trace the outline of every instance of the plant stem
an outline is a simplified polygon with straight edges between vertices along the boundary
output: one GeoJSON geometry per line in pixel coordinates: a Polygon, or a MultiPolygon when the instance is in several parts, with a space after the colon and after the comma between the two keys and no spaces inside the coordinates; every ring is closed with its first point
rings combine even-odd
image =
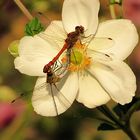
{"type": "Polygon", "coordinates": [[[140,100],[138,101],[133,105],[131,107],[128,111],[125,117],[125,120],[129,121],[129,120],[134,112],[138,109],[140,108],[140,100]]]}
{"type": "Polygon", "coordinates": [[[120,119],[119,121],[116,117],[110,110],[106,105],[103,105],[99,107],[101,112],[110,119],[114,122],[121,128],[123,127],[123,125],[120,121],[120,119]]]}
{"type": "Polygon", "coordinates": [[[116,19],[115,6],[114,8],[115,0],[109,0],[109,8],[112,19],[116,19]]]}
{"type": "Polygon", "coordinates": [[[116,19],[116,16],[114,4],[110,4],[109,6],[110,12],[112,19],[116,19]]]}
{"type": "Polygon", "coordinates": [[[122,121],[118,119],[111,111],[106,105],[104,105],[97,108],[100,112],[101,112],[107,117],[115,123],[119,128],[123,130],[123,132],[125,132],[131,139],[132,140],[138,140],[138,139],[133,132],[130,127],[130,125],[126,125],[125,123],[121,122],[122,121]]]}
{"type": "Polygon", "coordinates": [[[130,127],[126,127],[123,129],[122,127],[122,129],[131,139],[132,140],[138,140],[138,139],[131,129],[130,127]]]}
{"type": "Polygon", "coordinates": [[[30,21],[31,19],[32,21],[33,17],[29,11],[28,10],[23,4],[20,0],[14,0],[14,1],[24,14],[30,21]]]}

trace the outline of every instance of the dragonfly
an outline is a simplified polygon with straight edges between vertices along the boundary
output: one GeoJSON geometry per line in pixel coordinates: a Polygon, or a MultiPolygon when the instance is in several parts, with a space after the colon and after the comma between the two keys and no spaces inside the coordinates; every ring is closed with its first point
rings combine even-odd
{"type": "Polygon", "coordinates": [[[64,85],[63,85],[66,81],[68,75],[66,73],[63,79],[62,78],[64,74],[64,71],[63,66],[57,64],[58,62],[56,61],[53,66],[48,67],[48,69],[46,73],[46,80],[44,84],[44,77],[39,78],[36,83],[34,90],[32,90],[20,94],[19,97],[18,97],[11,102],[12,103],[13,103],[20,98],[27,95],[26,93],[32,92],[33,91],[32,102],[33,107],[39,109],[39,107],[41,112],[34,110],[39,114],[40,114],[44,116],[57,116],[62,113],[69,108],[72,104],[75,98],[69,100],[68,95],[67,98],[63,92],[64,85]]]}
{"type": "MultiPolygon", "coordinates": [[[[69,64],[70,62],[70,58],[71,50],[75,43],[79,40],[80,40],[81,37],[84,36],[84,28],[81,24],[80,26],[77,26],[75,27],[75,31],[73,31],[67,34],[66,40],[65,38],[64,40],[64,44],[63,46],[56,56],[48,63],[44,66],[43,71],[45,73],[47,73],[49,67],[53,65],[54,65],[54,64],[59,58],[66,49],[67,51],[67,56],[68,60],[67,60],[69,64]]],[[[45,17],[45,19],[49,20],[50,23],[50,20],[50,19],[43,14],[44,13],[38,12],[38,14],[44,17],[45,17]]],[[[56,31],[58,30],[61,30],[62,35],[63,34],[65,34],[60,28],[60,27],[54,24],[54,27],[57,28],[56,31]]],[[[42,35],[41,38],[42,38],[47,39],[45,38],[44,38],[42,35]]],[[[52,25],[53,23],[53,22],[51,23],[52,25]]],[[[44,35],[46,36],[45,33],[44,35]]],[[[47,40],[49,40],[48,38],[47,40]]]]}
{"type": "MultiPolygon", "coordinates": [[[[81,25],[75,27],[75,30],[69,33],[67,33],[63,30],[62,29],[61,25],[56,25],[58,24],[54,23],[59,21],[53,21],[55,22],[51,22],[50,26],[48,26],[49,29],[52,25],[53,27],[53,28],[48,30],[48,31],[52,30],[51,33],[46,32],[45,34],[44,32],[37,35],[40,37],[46,41],[46,40],[54,43],[59,47],[57,48],[61,47],[60,48],[59,52],[55,55],[53,59],[46,64],[43,69],[43,72],[46,73],[49,67],[53,65],[57,61],[64,51],[66,51],[67,63],[67,67],[70,63],[71,52],[72,53],[74,53],[74,51],[72,51],[73,47],[76,43],[78,41],[80,41],[80,43],[86,45],[86,48],[89,45],[92,40],[93,39],[94,39],[99,42],[99,41],[102,42],[102,39],[105,39],[111,42],[110,44],[112,44],[113,40],[112,38],[104,37],[95,37],[94,33],[88,36],[85,36],[85,28],[81,25]],[[61,35],[59,34],[60,32],[61,34],[61,35]],[[56,32],[58,31],[59,33],[56,32]]],[[[105,55],[103,56],[108,57],[110,56],[106,54],[99,51],[94,51],[95,54],[105,55]]],[[[72,55],[75,56],[75,54],[72,55]]],[[[76,57],[74,58],[76,59],[76,57]]],[[[74,61],[76,62],[76,60],[74,61]]]]}
{"type": "Polygon", "coordinates": [[[84,33],[84,27],[82,26],[76,26],[75,29],[76,30],[67,34],[67,39],[66,37],[65,42],[62,48],[54,58],[48,63],[44,66],[43,71],[45,74],[47,72],[49,67],[53,65],[54,65],[54,64],[58,59],[62,53],[63,53],[66,49],[68,53],[67,54],[67,58],[70,58],[70,54],[72,53],[70,53],[72,48],[76,42],[80,39],[80,35],[81,37],[84,33]]]}

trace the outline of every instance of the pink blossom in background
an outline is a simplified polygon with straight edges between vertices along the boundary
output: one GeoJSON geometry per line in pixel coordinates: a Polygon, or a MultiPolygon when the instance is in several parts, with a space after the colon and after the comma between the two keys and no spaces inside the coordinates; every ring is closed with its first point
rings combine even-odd
{"type": "Polygon", "coordinates": [[[135,25],[140,26],[140,0],[123,0],[122,7],[123,5],[123,17],[128,19],[132,20],[132,21],[135,25]]]}
{"type": "Polygon", "coordinates": [[[11,104],[5,102],[1,102],[0,105],[0,129],[2,129],[9,125],[15,118],[17,114],[17,109],[11,104]]]}

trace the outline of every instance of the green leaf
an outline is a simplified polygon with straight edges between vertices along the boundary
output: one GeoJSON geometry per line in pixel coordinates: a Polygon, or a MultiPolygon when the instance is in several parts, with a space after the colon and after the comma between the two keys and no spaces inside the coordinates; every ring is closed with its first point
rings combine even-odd
{"type": "Polygon", "coordinates": [[[101,123],[98,128],[99,132],[101,130],[107,131],[108,130],[114,130],[119,129],[109,124],[105,123],[101,123]]]}
{"type": "Polygon", "coordinates": [[[125,115],[125,121],[129,121],[134,112],[139,111],[140,109],[140,99],[139,98],[135,98],[135,102],[133,102],[133,103],[125,115]]]}
{"type": "Polygon", "coordinates": [[[36,18],[33,18],[32,22],[31,20],[27,25],[26,23],[25,30],[25,34],[29,36],[33,36],[39,33],[40,33],[40,32],[45,30],[44,26],[42,25],[38,18],[34,17],[36,18]]]}
{"type": "Polygon", "coordinates": [[[9,45],[8,50],[12,56],[13,55],[15,57],[19,56],[18,50],[19,40],[16,40],[14,41],[9,45]]]}

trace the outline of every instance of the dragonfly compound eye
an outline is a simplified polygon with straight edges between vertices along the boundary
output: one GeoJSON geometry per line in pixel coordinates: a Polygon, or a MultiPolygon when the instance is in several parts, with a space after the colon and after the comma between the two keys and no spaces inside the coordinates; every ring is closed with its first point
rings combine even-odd
{"type": "Polygon", "coordinates": [[[43,69],[43,72],[46,73],[50,70],[49,69],[48,65],[45,65],[43,69]]]}
{"type": "Polygon", "coordinates": [[[84,27],[83,26],[79,26],[80,30],[80,33],[83,34],[84,32],[84,27]]]}

